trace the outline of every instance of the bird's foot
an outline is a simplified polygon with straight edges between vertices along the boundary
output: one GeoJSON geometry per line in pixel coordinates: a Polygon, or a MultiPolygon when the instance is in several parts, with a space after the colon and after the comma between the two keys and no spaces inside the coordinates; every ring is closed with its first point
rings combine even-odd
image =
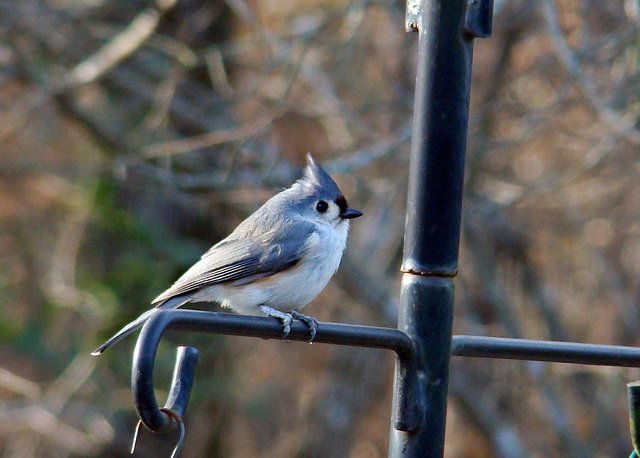
{"type": "Polygon", "coordinates": [[[292,321],[295,319],[302,321],[309,327],[310,333],[310,337],[309,342],[312,342],[316,337],[318,325],[318,321],[314,318],[300,313],[296,311],[293,311],[288,313],[280,311],[265,305],[259,307],[266,316],[278,318],[283,323],[283,338],[286,338],[290,332],[292,321]]]}
{"type": "Polygon", "coordinates": [[[299,320],[303,322],[309,327],[310,333],[310,337],[309,342],[311,342],[315,339],[317,331],[318,325],[318,321],[313,317],[308,316],[300,313],[296,311],[293,311],[289,313],[293,319],[299,320]]]}
{"type": "Polygon", "coordinates": [[[266,305],[263,305],[259,307],[264,314],[269,317],[273,317],[278,319],[282,322],[283,326],[283,338],[286,338],[290,332],[291,326],[293,319],[292,314],[288,313],[282,312],[266,305]]]}

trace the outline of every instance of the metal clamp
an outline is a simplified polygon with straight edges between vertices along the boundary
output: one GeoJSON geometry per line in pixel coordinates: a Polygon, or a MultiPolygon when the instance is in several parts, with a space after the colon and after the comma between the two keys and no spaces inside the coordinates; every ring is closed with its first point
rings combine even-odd
{"type": "Polygon", "coordinates": [[[468,0],[467,2],[462,31],[471,38],[490,38],[492,30],[493,6],[493,0],[468,0]]]}

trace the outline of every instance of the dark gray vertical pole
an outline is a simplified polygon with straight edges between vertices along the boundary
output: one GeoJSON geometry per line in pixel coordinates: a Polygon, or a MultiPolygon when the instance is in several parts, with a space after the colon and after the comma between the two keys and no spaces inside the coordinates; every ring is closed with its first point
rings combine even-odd
{"type": "Polygon", "coordinates": [[[478,14],[478,7],[491,14],[491,0],[409,0],[407,7],[408,28],[418,29],[419,45],[414,108],[413,131],[404,245],[403,272],[400,307],[399,328],[408,334],[415,342],[424,366],[426,414],[422,425],[417,431],[399,431],[392,427],[389,455],[393,457],[442,457],[444,452],[448,373],[451,343],[454,290],[453,278],[457,273],[464,167],[468,118],[473,36],[488,35],[486,14],[478,14]]]}

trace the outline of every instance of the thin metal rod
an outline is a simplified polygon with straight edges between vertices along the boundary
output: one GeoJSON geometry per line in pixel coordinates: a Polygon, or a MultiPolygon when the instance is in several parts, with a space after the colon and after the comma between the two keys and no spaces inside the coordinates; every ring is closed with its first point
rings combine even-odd
{"type": "Polygon", "coordinates": [[[594,365],[626,367],[640,367],[640,348],[623,346],[587,344],[580,343],[549,341],[541,341],[522,339],[487,337],[479,336],[453,335],[451,354],[457,356],[527,360],[594,365]]]}

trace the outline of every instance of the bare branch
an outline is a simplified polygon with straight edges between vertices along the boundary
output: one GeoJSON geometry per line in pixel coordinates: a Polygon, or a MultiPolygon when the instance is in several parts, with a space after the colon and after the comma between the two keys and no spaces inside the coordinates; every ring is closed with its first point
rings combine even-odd
{"type": "Polygon", "coordinates": [[[578,86],[600,119],[615,132],[634,144],[640,144],[640,131],[635,127],[636,119],[631,120],[618,114],[615,110],[605,103],[599,95],[595,83],[587,75],[574,53],[569,46],[559,24],[554,0],[544,0],[542,4],[546,26],[556,46],[557,55],[571,77],[575,78],[578,86]]]}

